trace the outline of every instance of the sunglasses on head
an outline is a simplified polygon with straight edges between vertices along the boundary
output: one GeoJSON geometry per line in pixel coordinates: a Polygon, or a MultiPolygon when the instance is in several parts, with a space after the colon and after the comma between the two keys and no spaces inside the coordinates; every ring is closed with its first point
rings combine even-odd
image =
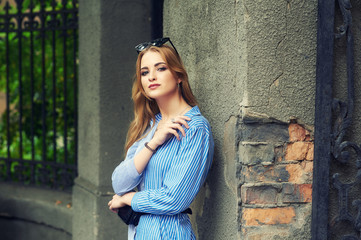
{"type": "Polygon", "coordinates": [[[175,47],[171,41],[170,38],[160,38],[153,40],[149,42],[146,42],[138,44],[135,48],[138,54],[142,51],[152,46],[160,47],[161,46],[167,42],[169,41],[169,42],[172,46],[177,54],[179,55],[175,47]]]}

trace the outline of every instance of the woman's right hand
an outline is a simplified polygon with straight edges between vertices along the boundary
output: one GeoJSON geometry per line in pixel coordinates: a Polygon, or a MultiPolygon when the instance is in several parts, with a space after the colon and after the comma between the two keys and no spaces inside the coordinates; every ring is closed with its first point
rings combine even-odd
{"type": "Polygon", "coordinates": [[[187,121],[192,120],[186,116],[179,116],[171,120],[164,122],[160,122],[152,138],[147,144],[148,147],[144,147],[134,158],[134,162],[136,170],[140,174],[143,172],[156,148],[160,146],[173,135],[180,141],[180,137],[177,130],[179,130],[182,135],[185,136],[185,131],[183,127],[189,128],[187,121]]]}
{"type": "Polygon", "coordinates": [[[191,120],[189,117],[185,116],[180,116],[173,118],[173,119],[163,123],[160,122],[151,141],[149,143],[150,146],[154,149],[161,145],[166,141],[173,135],[179,140],[180,140],[180,135],[179,137],[178,130],[179,130],[182,135],[185,136],[185,131],[183,127],[187,128],[188,130],[189,126],[187,122],[191,120]]]}

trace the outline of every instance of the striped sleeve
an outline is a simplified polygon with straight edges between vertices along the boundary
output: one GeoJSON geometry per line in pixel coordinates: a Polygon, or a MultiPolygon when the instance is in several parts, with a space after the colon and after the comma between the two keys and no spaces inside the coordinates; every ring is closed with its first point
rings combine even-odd
{"type": "MultiPolygon", "coordinates": [[[[132,199],[131,206],[134,211],[154,214],[171,215],[177,214],[188,208],[204,182],[212,161],[213,149],[213,142],[209,128],[206,124],[191,127],[187,132],[186,136],[182,138],[178,153],[164,179],[163,186],[158,189],[149,189],[136,193],[132,199]]],[[[170,149],[172,150],[177,151],[177,149],[170,149]]]]}
{"type": "Polygon", "coordinates": [[[119,195],[122,195],[132,190],[139,184],[142,179],[142,174],[139,174],[135,167],[134,160],[134,156],[135,156],[140,143],[136,141],[128,150],[127,155],[124,161],[123,161],[117,166],[113,172],[112,177],[112,184],[114,192],[119,195]]]}

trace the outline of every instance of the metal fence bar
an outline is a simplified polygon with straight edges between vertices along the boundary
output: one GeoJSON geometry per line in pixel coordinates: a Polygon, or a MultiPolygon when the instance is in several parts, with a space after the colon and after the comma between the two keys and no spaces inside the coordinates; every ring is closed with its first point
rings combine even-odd
{"type": "MultiPolygon", "coordinates": [[[[30,13],[29,28],[31,29],[30,34],[30,71],[31,91],[31,160],[34,161],[35,157],[34,133],[34,34],[32,30],[34,22],[33,13],[33,0],[31,0],[30,3],[30,13]]],[[[35,165],[31,163],[31,184],[35,184],[35,165]]]]}
{"type": "Polygon", "coordinates": [[[335,1],[319,0],[317,52],[316,87],[315,139],[315,149],[312,211],[312,239],[328,239],[359,240],[361,236],[361,200],[360,196],[361,174],[361,146],[347,139],[347,129],[352,126],[352,119],[354,107],[355,90],[354,79],[354,49],[353,34],[351,28],[352,23],[351,4],[349,0],[337,0],[343,22],[340,26],[334,27],[335,17],[335,1]],[[347,101],[334,98],[332,94],[334,63],[333,51],[335,38],[340,39],[346,37],[346,52],[347,90],[347,101]],[[332,196],[332,200],[338,200],[336,205],[329,206],[330,196],[332,196]],[[347,177],[347,181],[340,176],[347,177]]]}
{"type": "Polygon", "coordinates": [[[331,238],[338,238],[342,236],[341,240],[360,240],[361,230],[361,200],[360,196],[361,174],[361,146],[354,142],[347,140],[346,132],[352,125],[352,121],[354,106],[355,91],[354,78],[354,49],[353,34],[351,28],[352,24],[351,3],[347,0],[338,0],[340,10],[343,20],[341,25],[337,27],[336,38],[339,39],[345,37],[347,46],[345,51],[347,59],[346,63],[347,69],[347,101],[343,101],[336,98],[333,99],[333,111],[335,119],[332,135],[332,149],[333,161],[346,167],[348,171],[338,168],[333,172],[332,181],[333,187],[337,190],[338,204],[337,208],[338,212],[334,218],[331,230],[331,238]],[[346,181],[342,177],[346,175],[347,177],[354,176],[346,181]],[[350,174],[356,167],[357,173],[350,174]]]}
{"type": "Polygon", "coordinates": [[[63,29],[62,33],[63,37],[63,75],[64,81],[63,85],[64,91],[63,89],[64,99],[63,104],[64,124],[64,134],[63,138],[64,152],[64,159],[65,163],[68,163],[68,148],[67,150],[68,137],[67,133],[68,129],[67,108],[67,97],[68,99],[67,92],[67,83],[68,79],[67,72],[67,61],[66,63],[67,57],[67,14],[65,10],[66,10],[66,0],[62,0],[63,6],[63,11],[62,15],[63,23],[63,29]]]}
{"type": "MultiPolygon", "coordinates": [[[[52,29],[52,63],[53,68],[52,69],[52,81],[53,95],[52,93],[53,101],[53,107],[52,111],[53,121],[53,135],[52,139],[53,151],[53,161],[57,163],[57,141],[56,143],[57,135],[57,131],[56,133],[57,128],[56,124],[57,114],[56,110],[57,100],[57,94],[56,77],[57,79],[56,72],[57,67],[56,56],[56,26],[58,25],[58,21],[56,17],[55,9],[56,5],[57,4],[55,0],[52,0],[51,4],[54,13],[51,15],[52,21],[51,19],[50,25],[52,29]]],[[[56,177],[56,169],[52,167],[52,175],[56,177]]],[[[55,185],[58,182],[54,181],[55,185]]]]}
{"type": "MultiPolygon", "coordinates": [[[[77,56],[77,50],[76,52],[77,47],[77,43],[78,39],[77,38],[77,34],[75,29],[77,29],[77,14],[73,12],[72,20],[72,24],[70,25],[75,25],[71,27],[73,30],[73,75],[74,73],[73,86],[74,91],[73,95],[74,113],[73,117],[74,121],[74,128],[78,130],[78,119],[77,112],[78,114],[77,95],[78,90],[77,81],[77,60],[76,62],[77,56]]],[[[74,156],[77,156],[78,144],[78,133],[79,132],[75,131],[74,136],[74,140],[75,144],[74,148],[74,156]]],[[[73,7],[76,6],[77,1],[76,0],[72,0],[72,3],[73,7]]]]}
{"type": "Polygon", "coordinates": [[[331,138],[332,112],[331,108],[332,102],[332,72],[333,58],[334,36],[334,10],[335,4],[334,0],[318,0],[318,19],[317,42],[316,92],[315,111],[315,143],[313,179],[312,220],[312,227],[311,231],[313,240],[321,240],[328,239],[328,220],[329,188],[329,174],[331,154],[331,138]]]}
{"type": "MultiPolygon", "coordinates": [[[[7,121],[6,125],[7,137],[7,158],[11,158],[10,145],[10,99],[9,94],[10,96],[9,81],[10,72],[9,65],[9,61],[10,63],[9,56],[9,32],[10,22],[8,17],[6,17],[5,20],[5,30],[6,38],[5,36],[6,42],[6,107],[7,121]]],[[[6,163],[6,180],[10,180],[10,173],[11,163],[7,162],[6,163]]],[[[8,16],[10,7],[8,1],[5,6],[6,16],[8,16]]]]}
{"type": "Polygon", "coordinates": [[[17,20],[18,28],[17,36],[18,40],[18,51],[19,57],[18,55],[18,59],[19,79],[18,77],[19,85],[19,135],[19,142],[20,140],[19,147],[19,154],[21,159],[23,155],[23,127],[22,123],[23,113],[23,99],[22,90],[23,92],[22,85],[22,38],[22,34],[21,27],[23,18],[22,17],[21,13],[22,9],[21,10],[22,6],[23,5],[19,4],[17,6],[18,10],[17,14],[18,22],[17,20]]]}
{"type": "MultiPolygon", "coordinates": [[[[51,19],[52,33],[52,60],[53,64],[52,73],[52,86],[53,92],[52,96],[53,100],[53,107],[52,111],[53,121],[53,135],[52,139],[53,151],[53,161],[57,162],[57,156],[56,152],[57,146],[56,140],[57,138],[57,134],[56,129],[57,131],[56,122],[57,115],[56,111],[57,97],[56,76],[56,71],[57,67],[56,62],[56,30],[55,30],[58,23],[57,22],[56,15],[55,13],[51,15],[52,21],[51,19]]],[[[55,11],[56,1],[54,0],[52,2],[52,7],[54,13],[55,11]]],[[[55,169],[53,169],[53,173],[55,176],[55,169]]]]}

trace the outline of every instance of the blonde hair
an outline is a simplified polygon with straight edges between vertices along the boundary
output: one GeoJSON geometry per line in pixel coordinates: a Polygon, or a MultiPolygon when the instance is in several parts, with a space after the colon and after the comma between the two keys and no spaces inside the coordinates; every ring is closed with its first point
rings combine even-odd
{"type": "Polygon", "coordinates": [[[191,90],[188,79],[188,75],[179,56],[171,46],[163,45],[159,47],[151,46],[150,48],[146,49],[139,53],[136,64],[136,73],[134,79],[132,91],[132,97],[134,104],[134,118],[130,125],[125,146],[125,152],[137,141],[143,137],[143,134],[149,125],[151,120],[155,121],[155,115],[160,112],[156,102],[147,96],[141,84],[141,62],[142,58],[146,52],[151,51],[158,52],[165,61],[167,66],[173,75],[177,76],[181,80],[180,87],[182,96],[187,103],[192,107],[198,104],[191,90]]]}

